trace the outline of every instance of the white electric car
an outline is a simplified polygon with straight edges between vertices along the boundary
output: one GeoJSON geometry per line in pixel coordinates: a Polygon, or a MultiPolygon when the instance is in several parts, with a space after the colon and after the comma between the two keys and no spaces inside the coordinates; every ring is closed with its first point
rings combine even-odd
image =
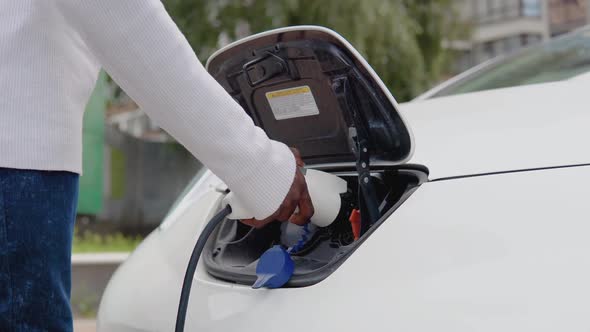
{"type": "MultiPolygon", "coordinates": [[[[220,50],[208,61],[208,70],[271,137],[299,148],[308,167],[336,175],[347,181],[338,216],[329,226],[316,229],[301,249],[294,253],[295,273],[284,287],[277,289],[252,289],[259,256],[273,245],[284,244],[285,225],[277,222],[256,231],[234,220],[226,220],[209,239],[195,275],[188,310],[186,331],[294,332],[299,331],[589,331],[590,325],[590,73],[590,29],[582,30],[479,67],[448,82],[412,102],[399,106],[365,60],[338,34],[320,27],[290,27],[253,36],[220,50]],[[360,210],[361,235],[355,240],[349,216],[360,210]],[[368,169],[371,181],[358,181],[368,169]]],[[[173,331],[181,288],[190,253],[205,223],[220,210],[227,187],[209,171],[203,171],[161,224],[113,275],[102,300],[98,316],[99,331],[173,331]]]]}

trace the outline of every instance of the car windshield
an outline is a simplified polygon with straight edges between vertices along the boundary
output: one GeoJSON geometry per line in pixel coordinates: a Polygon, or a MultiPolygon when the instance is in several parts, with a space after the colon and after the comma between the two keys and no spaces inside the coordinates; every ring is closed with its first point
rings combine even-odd
{"type": "Polygon", "coordinates": [[[513,55],[491,63],[431,95],[430,98],[513,86],[564,80],[590,71],[590,27],[523,50],[513,55]]]}

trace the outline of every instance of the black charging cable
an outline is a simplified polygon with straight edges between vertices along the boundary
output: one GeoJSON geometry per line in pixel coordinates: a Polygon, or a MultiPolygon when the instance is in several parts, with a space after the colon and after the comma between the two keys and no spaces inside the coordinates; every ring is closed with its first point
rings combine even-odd
{"type": "Polygon", "coordinates": [[[192,283],[199,259],[208,239],[219,224],[221,224],[231,212],[231,207],[228,205],[215,215],[207,224],[202,231],[194,247],[186,270],[181,293],[178,310],[176,321],[175,332],[184,332],[184,327],[192,283]]]}

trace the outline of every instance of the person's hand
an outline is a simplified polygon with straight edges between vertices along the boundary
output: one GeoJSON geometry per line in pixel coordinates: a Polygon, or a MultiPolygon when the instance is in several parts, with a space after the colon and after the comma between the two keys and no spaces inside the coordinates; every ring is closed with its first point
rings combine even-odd
{"type": "Polygon", "coordinates": [[[269,217],[263,220],[250,219],[242,220],[243,223],[257,228],[261,228],[271,222],[276,220],[281,221],[288,221],[298,225],[305,225],[314,214],[314,209],[307,187],[304,175],[302,173],[299,168],[304,166],[304,162],[302,160],[299,152],[297,149],[291,148],[296,160],[297,167],[294,180],[292,185],[284,200],[277,211],[269,217]],[[300,209],[295,213],[296,208],[300,209]]]}

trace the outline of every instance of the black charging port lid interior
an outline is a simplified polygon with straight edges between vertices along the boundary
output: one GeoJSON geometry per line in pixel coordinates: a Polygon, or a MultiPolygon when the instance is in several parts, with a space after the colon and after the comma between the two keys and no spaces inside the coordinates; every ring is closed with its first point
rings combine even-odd
{"type": "Polygon", "coordinates": [[[252,118],[255,124],[263,129],[269,137],[299,149],[304,160],[308,165],[350,163],[357,159],[357,144],[360,137],[364,140],[372,162],[376,161],[391,164],[401,164],[409,159],[413,150],[411,133],[399,113],[394,98],[372,69],[351,45],[338,34],[328,29],[310,26],[279,29],[249,37],[221,49],[208,60],[207,69],[220,84],[227,90],[252,118]]]}

